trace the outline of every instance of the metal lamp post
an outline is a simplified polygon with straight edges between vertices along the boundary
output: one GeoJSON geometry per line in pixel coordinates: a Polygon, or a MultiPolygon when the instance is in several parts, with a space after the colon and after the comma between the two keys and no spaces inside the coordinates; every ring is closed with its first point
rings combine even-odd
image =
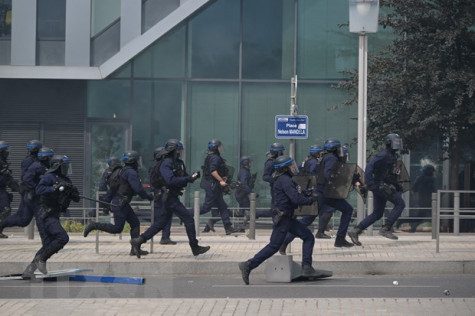
{"type": "MultiPolygon", "coordinates": [[[[350,32],[359,34],[359,61],[358,65],[359,69],[358,100],[358,134],[357,163],[364,170],[366,166],[366,143],[367,135],[366,131],[367,123],[367,37],[367,33],[374,33],[378,31],[379,0],[349,0],[349,28],[350,32]]],[[[357,219],[359,223],[364,217],[364,206],[362,198],[358,196],[357,207],[357,219]]]]}

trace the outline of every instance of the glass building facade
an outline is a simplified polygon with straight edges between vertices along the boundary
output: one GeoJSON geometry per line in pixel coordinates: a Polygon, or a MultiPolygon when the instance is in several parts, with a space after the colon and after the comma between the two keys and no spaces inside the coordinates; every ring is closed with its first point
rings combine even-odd
{"type": "MultiPolygon", "coordinates": [[[[211,3],[149,47],[106,80],[89,82],[87,90],[87,119],[104,123],[118,121],[131,123],[131,146],[142,153],[145,169],[150,165],[154,148],[162,145],[170,138],[178,138],[184,141],[186,160],[189,171],[199,170],[206,155],[208,141],[213,138],[219,138],[224,144],[223,156],[231,166],[238,168],[240,156],[249,155],[253,160],[252,172],[257,172],[260,180],[267,153],[272,142],[281,142],[288,150],[289,140],[275,140],[274,122],[275,116],[290,113],[291,77],[298,75],[298,114],[309,116],[309,138],[296,142],[296,159],[298,163],[306,158],[310,144],[322,144],[326,138],[338,138],[344,143],[353,144],[357,135],[356,107],[345,108],[340,105],[348,95],[332,87],[344,77],[342,71],[357,68],[357,36],[348,32],[348,27],[340,27],[348,22],[348,3],[343,1],[285,0],[218,0],[211,3]]],[[[258,205],[268,205],[270,199],[267,182],[257,181],[256,190],[260,196],[258,205]]],[[[356,145],[350,149],[350,157],[356,157],[356,145]]],[[[199,190],[198,184],[193,184],[191,190],[199,190]]]]}

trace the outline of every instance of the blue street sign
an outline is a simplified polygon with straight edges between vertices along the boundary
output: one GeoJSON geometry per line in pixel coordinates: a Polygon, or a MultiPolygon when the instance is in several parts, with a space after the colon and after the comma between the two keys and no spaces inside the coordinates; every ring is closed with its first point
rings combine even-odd
{"type": "Polygon", "coordinates": [[[275,138],[280,139],[308,139],[308,116],[304,115],[299,115],[295,116],[289,115],[276,115],[275,120],[275,138]]]}

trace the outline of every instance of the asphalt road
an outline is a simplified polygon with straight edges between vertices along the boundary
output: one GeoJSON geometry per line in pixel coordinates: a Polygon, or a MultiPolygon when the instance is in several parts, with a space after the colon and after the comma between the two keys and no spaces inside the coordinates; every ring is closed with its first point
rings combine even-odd
{"type": "Polygon", "coordinates": [[[312,281],[295,281],[291,283],[267,283],[263,275],[251,275],[251,286],[244,285],[241,278],[233,277],[197,277],[193,276],[173,277],[148,276],[144,285],[86,282],[79,282],[66,280],[33,282],[21,280],[0,280],[0,298],[151,298],[346,298],[422,298],[437,297],[470,298],[475,297],[475,275],[409,276],[360,276],[336,277],[312,281]]]}

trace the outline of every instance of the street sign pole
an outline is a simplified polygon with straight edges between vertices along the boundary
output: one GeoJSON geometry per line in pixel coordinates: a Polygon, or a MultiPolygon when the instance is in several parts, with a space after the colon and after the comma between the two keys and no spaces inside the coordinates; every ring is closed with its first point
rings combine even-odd
{"type": "MultiPolygon", "coordinates": [[[[296,116],[298,114],[297,99],[297,75],[294,75],[296,76],[291,78],[291,98],[290,115],[296,116]]],[[[295,140],[293,137],[291,140],[290,138],[289,152],[289,156],[294,159],[295,159],[295,140]]]]}

